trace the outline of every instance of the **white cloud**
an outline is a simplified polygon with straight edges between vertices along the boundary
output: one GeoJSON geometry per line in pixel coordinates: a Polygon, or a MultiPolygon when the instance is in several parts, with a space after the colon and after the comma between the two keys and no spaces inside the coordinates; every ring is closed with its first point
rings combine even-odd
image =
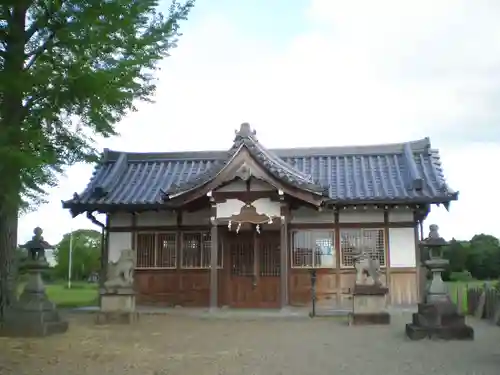
{"type": "MultiPolygon", "coordinates": [[[[429,220],[438,221],[447,237],[467,238],[480,231],[493,233],[500,237],[500,229],[494,226],[494,203],[488,198],[499,181],[494,172],[493,160],[500,160],[500,133],[495,121],[500,119],[495,100],[500,98],[500,43],[500,5],[493,1],[444,0],[432,1],[313,0],[305,17],[310,30],[298,36],[291,29],[289,42],[276,48],[271,35],[265,40],[253,39],[251,30],[240,29],[227,14],[205,14],[202,8],[197,9],[197,20],[186,24],[179,46],[163,64],[155,105],[140,105],[140,111],[129,115],[119,126],[122,137],[101,142],[102,147],[140,151],[163,150],[223,149],[230,147],[234,131],[242,121],[249,121],[257,130],[259,139],[269,147],[316,146],[403,141],[430,135],[434,146],[441,149],[445,172],[452,187],[461,191],[460,200],[452,205],[450,214],[435,209],[429,220]]],[[[20,237],[25,240],[34,224],[45,227],[47,239],[56,241],[70,228],[69,215],[60,208],[60,200],[70,198],[74,190],[81,191],[90,177],[91,167],[75,167],[52,195],[52,203],[21,220],[20,237]]],[[[86,219],[79,219],[77,226],[90,225],[86,219]]]]}

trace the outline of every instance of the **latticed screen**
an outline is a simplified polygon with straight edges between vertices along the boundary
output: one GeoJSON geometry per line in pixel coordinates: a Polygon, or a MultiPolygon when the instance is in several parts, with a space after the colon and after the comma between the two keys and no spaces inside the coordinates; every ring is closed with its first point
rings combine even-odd
{"type": "MultiPolygon", "coordinates": [[[[183,233],[182,252],[182,268],[209,268],[211,261],[211,236],[209,232],[202,233],[196,232],[190,232],[186,233],[183,233]]],[[[222,267],[222,247],[220,243],[219,245],[217,261],[218,267],[222,267]]]]}
{"type": "Polygon", "coordinates": [[[279,244],[272,241],[261,240],[259,243],[259,262],[260,276],[280,276],[280,249],[279,244]]]}
{"type": "Polygon", "coordinates": [[[161,233],[157,235],[158,240],[157,253],[157,267],[166,268],[175,268],[177,263],[176,249],[176,233],[161,233]]]}
{"type": "Polygon", "coordinates": [[[334,243],[334,231],[297,231],[292,233],[291,259],[293,268],[332,268],[336,266],[335,261],[336,261],[334,243]]]}
{"type": "Polygon", "coordinates": [[[176,268],[177,261],[176,256],[176,247],[177,239],[175,233],[138,233],[136,239],[137,263],[137,268],[176,268]]]}
{"type": "Polygon", "coordinates": [[[354,267],[354,262],[353,255],[358,249],[362,248],[369,252],[373,259],[378,259],[381,266],[385,266],[385,238],[383,229],[343,229],[340,231],[341,253],[341,263],[342,267],[354,267]]]}

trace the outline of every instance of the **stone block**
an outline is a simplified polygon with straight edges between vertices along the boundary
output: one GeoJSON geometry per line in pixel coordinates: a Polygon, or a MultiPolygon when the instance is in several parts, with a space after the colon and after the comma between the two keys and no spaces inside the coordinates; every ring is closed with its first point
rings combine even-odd
{"type": "Polygon", "coordinates": [[[390,324],[391,319],[389,312],[380,312],[378,313],[349,313],[349,325],[385,325],[390,324]]]}
{"type": "Polygon", "coordinates": [[[353,292],[353,299],[352,303],[353,309],[351,313],[349,313],[349,325],[390,324],[390,315],[387,311],[387,306],[386,295],[388,291],[387,288],[375,285],[356,285],[353,292]]]}
{"type": "Polygon", "coordinates": [[[474,332],[472,328],[466,325],[464,316],[458,313],[455,306],[451,303],[447,304],[443,303],[418,304],[418,312],[413,314],[412,319],[412,323],[406,324],[406,335],[412,340],[419,340],[425,338],[451,340],[474,340],[474,332]]]}
{"type": "Polygon", "coordinates": [[[12,307],[8,309],[3,323],[0,329],[0,336],[15,337],[41,337],[58,333],[63,333],[67,331],[68,327],[68,322],[63,320],[56,308],[55,304],[50,301],[46,294],[39,268],[29,269],[30,273],[28,281],[22,293],[19,298],[12,307]]]}
{"type": "Polygon", "coordinates": [[[406,334],[409,339],[414,340],[420,340],[426,338],[432,339],[451,340],[474,340],[474,332],[472,328],[466,325],[458,326],[451,326],[426,327],[420,326],[413,324],[406,324],[406,334]]]}
{"type": "Polygon", "coordinates": [[[18,303],[7,312],[3,324],[0,328],[0,336],[9,337],[42,337],[54,334],[67,332],[68,328],[68,322],[62,319],[59,313],[55,308],[54,305],[47,300],[40,299],[38,302],[32,301],[26,301],[26,304],[18,303]]]}
{"type": "Polygon", "coordinates": [[[127,324],[134,323],[139,319],[136,310],[135,292],[128,290],[122,290],[111,294],[101,294],[101,305],[100,310],[97,314],[96,319],[96,324],[108,324],[112,323],[127,324]]]}
{"type": "Polygon", "coordinates": [[[135,294],[106,294],[101,296],[101,306],[100,310],[103,312],[135,312],[135,294]]]}
{"type": "Polygon", "coordinates": [[[136,312],[125,312],[109,311],[107,312],[99,311],[96,315],[95,323],[100,325],[103,324],[131,324],[137,322],[139,319],[139,314],[136,312]]]}

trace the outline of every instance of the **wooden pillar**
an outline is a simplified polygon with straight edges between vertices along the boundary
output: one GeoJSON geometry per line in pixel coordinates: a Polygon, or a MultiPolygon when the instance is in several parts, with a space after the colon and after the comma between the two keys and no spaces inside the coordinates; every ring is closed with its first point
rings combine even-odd
{"type": "Polygon", "coordinates": [[[422,268],[421,264],[422,264],[420,251],[419,240],[419,226],[418,221],[415,221],[414,233],[415,255],[415,267],[416,271],[417,291],[417,302],[422,302],[423,291],[422,278],[422,272],[421,268],[422,268]]]}
{"type": "Polygon", "coordinates": [[[338,307],[342,307],[342,300],[341,279],[341,240],[340,227],[339,225],[340,221],[340,217],[339,212],[337,208],[335,208],[334,215],[334,238],[335,260],[335,272],[336,294],[336,303],[338,307]]]}
{"type": "MultiPolygon", "coordinates": [[[[103,232],[101,238],[102,243],[101,244],[101,268],[99,278],[99,290],[103,289],[107,276],[108,269],[109,255],[109,230],[111,223],[109,212],[106,216],[106,223],[104,228],[102,228],[103,232]]],[[[99,307],[101,307],[102,297],[100,292],[99,295],[99,307]]]]}
{"type": "Polygon", "coordinates": [[[131,228],[132,226],[131,235],[131,241],[132,249],[137,252],[137,242],[136,244],[137,236],[137,216],[135,212],[134,211],[131,215],[131,228]]]}
{"type": "Polygon", "coordinates": [[[384,211],[384,236],[385,250],[386,254],[385,255],[386,277],[386,285],[389,289],[389,303],[393,303],[395,299],[394,298],[393,291],[391,287],[391,272],[390,245],[389,222],[389,212],[386,208],[384,211]]]}
{"type": "Polygon", "coordinates": [[[423,249],[420,244],[424,239],[423,219],[422,216],[419,220],[418,227],[416,235],[416,249],[418,256],[416,260],[416,265],[420,271],[418,277],[419,277],[418,282],[420,291],[419,294],[419,302],[424,303],[427,281],[427,269],[425,265],[425,256],[427,255],[422,253],[423,249]]]}
{"type": "MultiPolygon", "coordinates": [[[[217,220],[215,214],[211,218],[211,247],[210,270],[210,310],[215,310],[218,306],[218,231],[217,220]]],[[[212,207],[212,213],[216,212],[215,211],[215,206],[212,207]]]]}
{"type": "Polygon", "coordinates": [[[281,222],[280,245],[280,304],[281,308],[285,308],[289,303],[289,291],[288,284],[289,280],[289,275],[288,271],[290,266],[289,263],[288,233],[288,208],[285,202],[281,202],[281,222]]]}

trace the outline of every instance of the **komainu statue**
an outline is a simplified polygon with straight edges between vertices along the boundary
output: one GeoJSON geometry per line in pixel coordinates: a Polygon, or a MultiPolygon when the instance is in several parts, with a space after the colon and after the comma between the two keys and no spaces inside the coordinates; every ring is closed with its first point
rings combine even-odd
{"type": "Polygon", "coordinates": [[[379,261],[373,258],[366,247],[360,247],[355,249],[353,255],[356,272],[356,284],[367,285],[372,285],[381,286],[382,284],[380,280],[380,265],[379,261]]]}
{"type": "Polygon", "coordinates": [[[131,249],[126,249],[121,251],[118,261],[108,263],[107,279],[104,283],[104,288],[108,291],[115,290],[119,288],[132,288],[134,279],[133,275],[135,267],[135,259],[136,261],[135,251],[131,249]]]}

